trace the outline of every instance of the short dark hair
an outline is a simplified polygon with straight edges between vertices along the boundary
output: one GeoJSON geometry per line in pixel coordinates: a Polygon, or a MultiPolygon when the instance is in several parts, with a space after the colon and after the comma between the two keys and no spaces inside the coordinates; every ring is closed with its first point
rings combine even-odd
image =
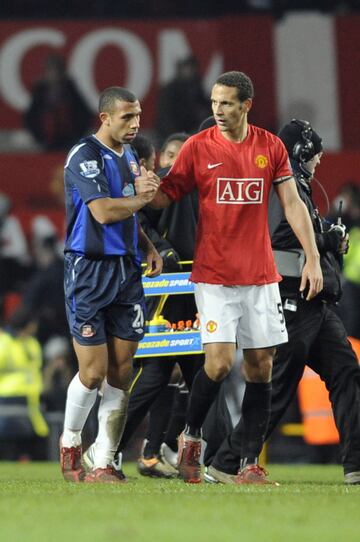
{"type": "Polygon", "coordinates": [[[238,71],[230,71],[220,75],[216,81],[216,84],[237,88],[237,92],[239,101],[243,102],[248,99],[252,99],[254,96],[254,89],[253,84],[249,76],[242,72],[238,71]]]}
{"type": "Polygon", "coordinates": [[[117,100],[127,102],[133,103],[138,100],[135,95],[130,91],[122,87],[114,86],[106,89],[100,94],[99,101],[99,113],[103,112],[112,113],[115,108],[115,103],[117,100]]]}
{"type": "Polygon", "coordinates": [[[148,160],[151,156],[155,149],[154,146],[150,140],[150,139],[144,136],[139,134],[135,138],[131,143],[131,144],[135,149],[138,156],[139,160],[143,158],[143,159],[148,160]]]}
{"type": "Polygon", "coordinates": [[[168,136],[164,142],[161,147],[161,152],[163,152],[169,143],[173,141],[179,141],[184,143],[190,136],[187,133],[183,132],[176,132],[178,133],[173,133],[168,136]]]}

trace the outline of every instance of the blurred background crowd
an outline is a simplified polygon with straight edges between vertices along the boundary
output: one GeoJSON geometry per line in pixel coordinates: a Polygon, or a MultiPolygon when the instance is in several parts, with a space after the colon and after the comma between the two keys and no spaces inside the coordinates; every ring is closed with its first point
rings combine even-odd
{"type": "MultiPolygon", "coordinates": [[[[360,0],[259,0],[225,1],[221,3],[129,0],[120,2],[65,0],[60,5],[38,0],[15,0],[0,5],[0,164],[0,459],[56,459],[58,433],[61,426],[67,386],[76,369],[64,311],[62,250],[64,234],[63,187],[63,164],[67,152],[82,136],[93,132],[97,124],[96,102],[99,91],[108,86],[116,85],[128,87],[140,98],[143,111],[140,134],[147,139],[155,155],[152,168],[158,169],[160,150],[167,137],[175,133],[195,133],[202,121],[210,115],[209,90],[218,74],[231,69],[242,70],[252,77],[257,92],[249,121],[276,133],[282,124],[293,117],[307,119],[323,137],[324,157],[317,173],[320,184],[315,184],[314,190],[320,211],[336,222],[342,200],[342,219],[350,234],[350,249],[343,262],[344,296],[338,308],[350,336],[360,340],[360,116],[357,103],[360,87],[360,0]]],[[[269,447],[270,459],[278,461],[329,461],[337,458],[336,435],[321,443],[306,443],[299,404],[295,400],[284,423],[284,430],[273,437],[269,447]]],[[[241,395],[240,372],[235,370],[227,385],[228,397],[234,416],[238,414],[241,395]]]]}

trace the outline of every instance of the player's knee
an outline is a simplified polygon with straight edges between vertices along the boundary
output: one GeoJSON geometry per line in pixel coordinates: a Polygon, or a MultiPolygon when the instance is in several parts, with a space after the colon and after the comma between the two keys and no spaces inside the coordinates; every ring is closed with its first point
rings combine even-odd
{"type": "Polygon", "coordinates": [[[206,364],[206,372],[209,377],[213,380],[217,382],[222,381],[229,373],[232,367],[232,360],[228,359],[223,360],[217,360],[206,364]]]}
{"type": "Polygon", "coordinates": [[[91,389],[99,388],[105,378],[106,374],[105,369],[93,367],[91,367],[82,372],[80,370],[80,377],[85,386],[91,389]]]}
{"type": "Polygon", "coordinates": [[[248,381],[261,382],[267,382],[271,379],[272,369],[272,356],[268,356],[255,360],[250,363],[244,361],[244,369],[245,377],[248,381]]]}
{"type": "Polygon", "coordinates": [[[122,364],[115,366],[113,365],[109,365],[107,373],[107,379],[110,384],[116,387],[123,389],[129,389],[132,381],[133,375],[133,370],[132,363],[123,362],[122,364]]]}

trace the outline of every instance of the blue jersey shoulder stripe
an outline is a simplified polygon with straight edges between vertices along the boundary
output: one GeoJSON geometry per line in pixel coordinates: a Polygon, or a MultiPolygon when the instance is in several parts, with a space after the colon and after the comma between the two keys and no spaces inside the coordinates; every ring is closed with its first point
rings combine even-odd
{"type": "Polygon", "coordinates": [[[73,148],[69,153],[67,157],[66,162],[64,168],[68,167],[69,164],[72,157],[85,145],[86,145],[85,141],[84,143],[79,144],[74,147],[73,148]]]}

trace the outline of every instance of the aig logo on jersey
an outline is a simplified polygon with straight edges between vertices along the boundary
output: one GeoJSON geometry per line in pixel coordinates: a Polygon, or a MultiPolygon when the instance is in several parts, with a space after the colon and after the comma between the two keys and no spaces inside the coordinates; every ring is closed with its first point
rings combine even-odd
{"type": "Polygon", "coordinates": [[[100,172],[97,161],[96,160],[92,160],[90,161],[85,161],[80,163],[80,170],[81,168],[80,174],[85,177],[88,178],[93,178],[97,176],[100,172]]]}
{"type": "Polygon", "coordinates": [[[233,178],[217,178],[217,203],[222,204],[261,204],[263,200],[263,194],[264,178],[241,178],[237,179],[233,178]]]}

